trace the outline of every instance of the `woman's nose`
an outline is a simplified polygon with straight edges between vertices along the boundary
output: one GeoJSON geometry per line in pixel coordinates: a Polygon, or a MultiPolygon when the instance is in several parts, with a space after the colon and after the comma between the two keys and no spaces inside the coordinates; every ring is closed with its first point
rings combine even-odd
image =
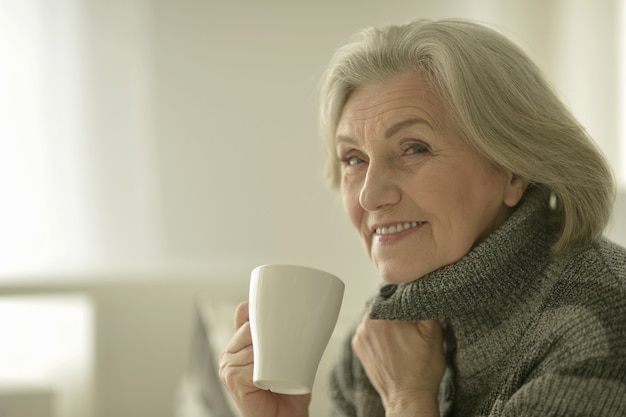
{"type": "Polygon", "coordinates": [[[360,204],[364,210],[371,212],[382,210],[393,206],[399,202],[401,197],[401,192],[394,178],[393,170],[387,166],[374,163],[370,160],[362,187],[360,192],[359,199],[360,204]]]}

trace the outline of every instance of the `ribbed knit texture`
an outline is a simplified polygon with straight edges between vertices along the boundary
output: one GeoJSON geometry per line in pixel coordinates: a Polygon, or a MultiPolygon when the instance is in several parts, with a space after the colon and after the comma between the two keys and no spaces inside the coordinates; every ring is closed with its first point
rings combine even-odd
{"type": "MultiPolygon", "coordinates": [[[[412,321],[439,318],[446,326],[448,369],[440,390],[440,413],[447,416],[601,416],[626,417],[626,250],[604,239],[589,248],[552,257],[549,250],[556,234],[545,220],[548,214],[548,196],[538,189],[529,189],[520,205],[505,224],[458,262],[435,271],[413,282],[400,285],[391,298],[375,297],[370,308],[370,316],[375,319],[412,321]]],[[[336,416],[385,416],[382,404],[358,360],[353,354],[348,339],[341,360],[333,372],[332,385],[336,416]]]]}

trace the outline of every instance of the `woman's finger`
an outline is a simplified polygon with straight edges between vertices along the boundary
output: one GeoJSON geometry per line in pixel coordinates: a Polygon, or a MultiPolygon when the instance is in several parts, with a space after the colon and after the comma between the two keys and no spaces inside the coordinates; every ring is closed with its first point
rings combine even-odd
{"type": "Polygon", "coordinates": [[[441,325],[438,320],[427,320],[417,322],[417,328],[420,334],[425,341],[437,344],[443,343],[443,330],[441,325]]]}
{"type": "Polygon", "coordinates": [[[239,351],[245,348],[252,346],[252,339],[249,322],[245,322],[237,329],[235,333],[226,347],[225,352],[234,353],[239,351]]]}
{"type": "Polygon", "coordinates": [[[235,330],[239,329],[243,324],[249,321],[249,301],[244,301],[237,306],[235,313],[235,330]]]}

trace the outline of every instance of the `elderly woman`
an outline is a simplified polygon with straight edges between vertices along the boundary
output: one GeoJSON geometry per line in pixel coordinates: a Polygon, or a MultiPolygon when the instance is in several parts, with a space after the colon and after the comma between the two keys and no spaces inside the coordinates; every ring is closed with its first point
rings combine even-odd
{"type": "MultiPolygon", "coordinates": [[[[381,278],[387,283],[369,305],[367,313],[345,346],[331,379],[335,416],[584,416],[626,416],[626,250],[601,237],[612,208],[614,185],[610,170],[594,143],[541,77],[540,72],[518,48],[494,30],[461,20],[420,21],[365,30],[336,53],[326,73],[321,94],[321,116],[330,155],[329,171],[333,184],[339,188],[347,212],[381,278]]],[[[237,331],[220,362],[220,375],[244,416],[306,416],[310,396],[285,396],[257,389],[251,382],[253,360],[246,305],[237,309],[237,331]]]]}

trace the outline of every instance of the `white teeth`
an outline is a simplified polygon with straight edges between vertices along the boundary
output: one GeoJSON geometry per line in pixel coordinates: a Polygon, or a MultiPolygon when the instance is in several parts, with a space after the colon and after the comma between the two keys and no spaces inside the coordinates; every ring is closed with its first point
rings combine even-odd
{"type": "Polygon", "coordinates": [[[416,227],[423,223],[419,222],[407,222],[403,224],[399,224],[388,227],[376,228],[375,232],[380,235],[391,234],[401,232],[408,229],[416,227]]]}

